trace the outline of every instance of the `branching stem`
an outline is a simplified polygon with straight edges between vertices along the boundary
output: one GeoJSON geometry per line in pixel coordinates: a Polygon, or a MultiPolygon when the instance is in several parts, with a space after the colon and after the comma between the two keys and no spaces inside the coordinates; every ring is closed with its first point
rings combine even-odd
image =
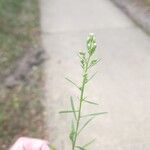
{"type": "Polygon", "coordinates": [[[80,99],[79,105],[79,109],[77,110],[79,110],[77,118],[76,126],[75,133],[76,133],[75,136],[72,146],[72,150],[75,150],[76,142],[79,129],[79,127],[81,116],[82,107],[84,96],[84,91],[86,83],[86,76],[88,72],[90,57],[91,57],[89,54],[89,56],[86,63],[85,68],[83,68],[83,70],[82,82],[81,89],[80,97],[79,101],[80,99]]]}
{"type": "Polygon", "coordinates": [[[84,99],[86,99],[85,94],[85,89],[86,85],[95,75],[95,73],[92,77],[88,78],[89,72],[90,69],[98,63],[98,60],[92,58],[95,52],[97,46],[96,45],[96,40],[93,34],[89,34],[86,45],[87,47],[87,51],[80,51],[79,53],[80,63],[81,61],[82,73],[81,86],[79,86],[71,80],[67,78],[66,79],[77,88],[80,90],[79,97],[78,96],[79,102],[76,106],[71,96],[71,109],[63,111],[60,111],[60,113],[72,113],[74,117],[73,117],[71,126],[71,130],[69,136],[70,139],[72,144],[72,150],[78,149],[83,150],[85,150],[94,140],[91,141],[81,146],[80,147],[77,143],[80,132],[93,120],[95,116],[100,115],[106,113],[104,112],[95,113],[87,114],[83,115],[82,112],[83,108],[83,104],[84,102],[88,102],[90,104],[98,105],[97,103],[90,101],[84,99]],[[81,117],[83,120],[83,117],[91,117],[85,120],[87,121],[83,124],[83,126],[80,125],[81,121],[81,117]]]}

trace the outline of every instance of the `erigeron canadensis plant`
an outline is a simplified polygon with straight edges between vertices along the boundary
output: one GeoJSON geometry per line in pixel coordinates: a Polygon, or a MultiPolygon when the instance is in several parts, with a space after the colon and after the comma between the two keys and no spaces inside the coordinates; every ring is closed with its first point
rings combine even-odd
{"type": "Polygon", "coordinates": [[[77,150],[75,149],[83,150],[87,150],[88,146],[94,142],[96,140],[94,139],[93,139],[83,145],[78,145],[78,143],[77,142],[81,132],[96,116],[101,115],[107,113],[105,112],[97,112],[88,114],[84,114],[82,113],[84,108],[84,103],[88,103],[90,105],[98,105],[98,104],[92,101],[88,100],[88,99],[85,95],[85,87],[86,87],[88,82],[96,75],[96,73],[90,76],[89,73],[90,69],[94,67],[99,61],[100,60],[96,59],[93,58],[97,47],[95,37],[93,33],[92,33],[88,35],[86,46],[87,44],[87,50],[85,51],[80,51],[78,55],[80,60],[80,62],[82,69],[82,77],[81,81],[79,85],[74,82],[68,78],[65,79],[68,81],[79,90],[79,95],[77,99],[78,100],[78,104],[75,105],[74,99],[71,96],[70,98],[71,108],[67,110],[63,111],[60,111],[61,114],[65,113],[69,113],[73,115],[72,121],[71,124],[71,129],[69,134],[70,142],[71,140],[72,149],[70,150],[77,150]],[[85,123],[83,124],[81,124],[81,119],[85,119],[85,123]]]}

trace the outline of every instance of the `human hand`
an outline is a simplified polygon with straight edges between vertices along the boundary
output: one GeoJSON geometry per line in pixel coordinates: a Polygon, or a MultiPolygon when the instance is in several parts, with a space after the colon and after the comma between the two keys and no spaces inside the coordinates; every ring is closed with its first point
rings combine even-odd
{"type": "Polygon", "coordinates": [[[11,150],[49,150],[48,143],[48,142],[44,140],[31,138],[26,137],[22,137],[18,139],[10,149],[11,150]]]}

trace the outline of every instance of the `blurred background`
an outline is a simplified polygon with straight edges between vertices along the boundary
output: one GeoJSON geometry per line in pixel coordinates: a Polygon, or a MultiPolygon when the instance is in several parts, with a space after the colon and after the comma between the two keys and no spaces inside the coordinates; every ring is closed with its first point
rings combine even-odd
{"type": "Polygon", "coordinates": [[[41,61],[41,57],[42,51],[40,41],[40,13],[39,4],[38,0],[0,0],[0,84],[0,147],[1,150],[6,150],[11,145],[14,140],[20,136],[31,136],[40,137],[44,136],[43,130],[44,124],[43,126],[42,112],[43,108],[41,104],[40,100],[42,96],[42,69],[40,65],[41,61]]]}
{"type": "MultiPolygon", "coordinates": [[[[149,94],[149,85],[150,81],[149,77],[150,73],[148,67],[150,64],[149,60],[150,56],[149,48],[150,48],[149,36],[150,32],[150,0],[104,0],[70,1],[66,0],[60,1],[56,0],[0,0],[0,88],[0,150],[6,150],[19,136],[28,136],[40,138],[48,138],[47,129],[47,124],[43,119],[48,110],[43,103],[43,99],[50,97],[54,105],[48,103],[51,109],[55,109],[55,103],[63,94],[65,98],[68,87],[62,86],[63,82],[61,82],[68,70],[76,71],[76,60],[72,62],[74,52],[69,49],[80,49],[80,45],[82,47],[88,32],[95,32],[99,45],[103,44],[102,48],[107,49],[106,52],[99,53],[97,56],[104,57],[103,66],[102,71],[105,75],[101,77],[107,82],[102,81],[98,77],[98,81],[94,82],[92,86],[93,88],[98,85],[96,83],[102,82],[103,87],[100,88],[100,93],[104,92],[104,95],[98,94],[99,90],[95,94],[106,99],[105,106],[108,112],[121,112],[122,107],[120,107],[122,101],[118,102],[116,99],[116,106],[109,103],[107,99],[115,98],[113,89],[122,93],[126,90],[127,102],[130,102],[130,90],[128,91],[128,86],[121,87],[122,83],[133,83],[133,85],[129,85],[129,89],[135,94],[132,98],[137,98],[143,94],[143,103],[138,101],[138,107],[142,116],[144,109],[148,114],[148,108],[144,106],[149,104],[147,102],[149,94]],[[140,69],[144,68],[142,76],[134,76],[133,73],[140,74],[136,69],[141,65],[140,69]],[[43,62],[48,58],[47,64],[43,67],[43,62]],[[122,65],[126,72],[120,73],[122,65]],[[110,91],[105,93],[101,88],[110,91]],[[146,93],[140,91],[145,88],[146,93]],[[117,73],[120,77],[118,82],[117,73]],[[111,91],[114,96],[111,98],[111,91]],[[49,57],[45,57],[45,52],[49,57]],[[141,84],[137,84],[138,80],[141,84]],[[119,51],[120,48],[124,51],[119,51]],[[116,72],[111,71],[116,69],[116,72]],[[141,92],[141,95],[136,94],[141,92]],[[109,85],[110,89],[106,87],[109,85]],[[139,85],[140,88],[136,90],[139,85]],[[131,65],[131,67],[126,67],[131,65]],[[61,84],[59,89],[59,84],[61,84]],[[110,96],[105,96],[110,94],[110,96]],[[113,107],[114,109],[109,109],[113,107]]],[[[105,130],[111,131],[112,127],[107,126],[106,123],[112,123],[115,127],[115,123],[122,123],[112,121],[109,118],[103,121],[107,128],[101,127],[105,130]]],[[[119,130],[115,130],[109,138],[103,136],[102,140],[109,140],[114,138],[116,133],[116,138],[124,136],[118,134],[119,130]]],[[[142,144],[147,136],[137,140],[133,139],[126,143],[138,142],[142,144]]],[[[146,147],[136,148],[136,150],[148,150],[150,147],[150,143],[147,143],[146,147]]],[[[106,143],[102,148],[109,150],[111,143],[106,143]]],[[[134,118],[133,113],[129,111],[127,118],[134,118]]],[[[48,121],[50,128],[54,129],[52,121],[48,121]]],[[[129,103],[125,105],[127,111],[129,106],[136,105],[129,103]]],[[[124,122],[131,127],[128,119],[124,122]]],[[[132,136],[134,132],[130,134],[128,133],[126,138],[132,136]]],[[[119,116],[110,116],[115,120],[119,116]]],[[[146,117],[149,126],[150,118],[146,117]]],[[[134,149],[131,147],[123,147],[126,149],[134,149]]],[[[124,99],[123,95],[117,97],[124,99]]],[[[149,134],[148,126],[142,129],[147,129],[149,134]]],[[[113,141],[117,146],[119,142],[113,141]]],[[[47,112],[52,116],[53,112],[47,112]]],[[[140,130],[144,124],[141,123],[140,130]]],[[[118,150],[124,148],[120,146],[118,150]]],[[[120,125],[121,129],[125,126],[120,125]]],[[[134,113],[139,110],[133,110],[134,113]]],[[[142,136],[145,133],[141,131],[142,136]]],[[[136,137],[141,135],[135,134],[136,137]]],[[[50,140],[55,141],[52,137],[50,140]]],[[[139,121],[135,121],[135,125],[139,121]]],[[[55,135],[56,133],[51,134],[55,135]]]]}

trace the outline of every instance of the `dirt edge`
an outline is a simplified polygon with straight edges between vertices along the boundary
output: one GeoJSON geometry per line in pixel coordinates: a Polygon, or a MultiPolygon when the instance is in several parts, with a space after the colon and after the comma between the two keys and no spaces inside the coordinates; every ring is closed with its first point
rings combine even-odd
{"type": "Polygon", "coordinates": [[[128,16],[140,27],[148,34],[150,34],[150,10],[149,8],[145,8],[138,5],[138,3],[131,1],[114,0],[113,0],[111,0],[114,4],[126,13],[127,15],[128,16]]]}

